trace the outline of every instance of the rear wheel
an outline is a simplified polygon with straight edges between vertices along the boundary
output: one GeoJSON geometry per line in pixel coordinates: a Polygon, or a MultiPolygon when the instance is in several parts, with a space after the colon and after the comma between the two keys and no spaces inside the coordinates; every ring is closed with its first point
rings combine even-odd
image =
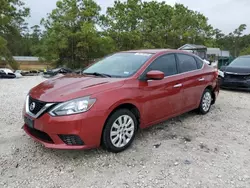
{"type": "Polygon", "coordinates": [[[105,127],[103,131],[102,142],[104,147],[109,151],[117,153],[122,151],[129,147],[133,141],[134,139],[138,124],[137,120],[135,116],[130,110],[126,109],[119,109],[112,114],[107,121],[105,127]]]}
{"type": "Polygon", "coordinates": [[[198,110],[200,114],[207,114],[209,111],[211,107],[212,101],[212,94],[210,89],[205,89],[205,91],[203,93],[200,103],[198,110]]]}

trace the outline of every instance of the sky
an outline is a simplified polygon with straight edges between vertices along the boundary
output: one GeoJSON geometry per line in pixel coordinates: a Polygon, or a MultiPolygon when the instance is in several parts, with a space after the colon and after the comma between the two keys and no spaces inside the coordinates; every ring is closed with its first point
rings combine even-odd
{"type": "MultiPolygon", "coordinates": [[[[191,0],[165,0],[165,2],[173,6],[175,3],[179,3],[183,4],[189,8],[189,9],[198,11],[205,15],[209,20],[208,22],[215,28],[222,30],[226,34],[227,34],[235,29],[241,24],[245,24],[248,26],[246,32],[246,33],[250,33],[250,19],[248,18],[250,10],[250,0],[191,0]]],[[[27,4],[25,5],[31,9],[31,16],[28,20],[28,23],[32,26],[40,23],[41,18],[46,17],[47,13],[50,13],[56,6],[56,0],[22,0],[27,4]]],[[[106,8],[113,5],[114,0],[95,0],[101,7],[103,12],[105,12],[106,8]]],[[[155,0],[160,2],[161,0],[155,0]]]]}

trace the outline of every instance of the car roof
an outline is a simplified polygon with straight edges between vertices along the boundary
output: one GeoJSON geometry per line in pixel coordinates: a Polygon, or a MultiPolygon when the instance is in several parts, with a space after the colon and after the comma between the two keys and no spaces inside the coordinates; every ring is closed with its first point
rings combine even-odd
{"type": "Polygon", "coordinates": [[[122,52],[127,52],[142,53],[148,53],[155,54],[163,52],[184,52],[185,54],[185,51],[173,49],[141,49],[139,50],[134,50],[124,51],[122,52]]]}

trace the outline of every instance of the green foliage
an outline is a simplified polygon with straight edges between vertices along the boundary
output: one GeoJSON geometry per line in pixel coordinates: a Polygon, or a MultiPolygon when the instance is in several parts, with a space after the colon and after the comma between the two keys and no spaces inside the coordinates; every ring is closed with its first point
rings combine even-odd
{"type": "Polygon", "coordinates": [[[22,33],[25,29],[25,23],[24,19],[29,15],[29,9],[25,7],[24,8],[24,3],[19,0],[0,0],[0,59],[5,59],[5,60],[11,67],[15,69],[19,67],[18,63],[16,63],[12,57],[12,55],[17,55],[22,47],[21,43],[22,39],[22,33]]]}
{"type": "Polygon", "coordinates": [[[243,31],[246,29],[246,25],[245,24],[241,24],[238,28],[236,28],[233,32],[228,34],[229,35],[224,35],[220,32],[217,33],[219,37],[218,37],[216,41],[219,47],[225,50],[229,50],[231,54],[235,57],[237,57],[243,49],[247,48],[249,44],[250,40],[250,35],[246,35],[242,36],[243,35],[243,31]]]}
{"type": "Polygon", "coordinates": [[[46,29],[41,42],[41,53],[43,57],[47,60],[51,61],[55,61],[59,64],[64,64],[73,68],[80,67],[91,59],[96,58],[111,52],[115,50],[114,45],[112,38],[103,35],[97,30],[96,26],[98,22],[100,17],[99,13],[101,9],[93,0],[74,0],[70,1],[66,0],[61,0],[57,2],[57,8],[52,11],[49,15],[47,19],[43,19],[42,23],[46,29]]]}
{"type": "Polygon", "coordinates": [[[8,63],[12,69],[17,70],[19,69],[19,63],[13,60],[9,61],[8,63]]]}
{"type": "MultiPolygon", "coordinates": [[[[10,52],[14,55],[17,55],[22,47],[20,43],[20,42],[22,38],[22,31],[24,31],[26,26],[25,23],[25,19],[29,14],[29,9],[25,7],[23,2],[19,0],[0,0],[0,37],[4,38],[7,42],[5,46],[8,50],[10,52]]],[[[4,56],[4,54],[0,54],[0,56],[4,56]]],[[[3,48],[1,51],[4,50],[3,48]]]]}
{"type": "Polygon", "coordinates": [[[240,53],[240,55],[250,55],[250,44],[249,46],[243,49],[240,53]]]}
{"type": "MultiPolygon", "coordinates": [[[[0,54],[1,54],[0,58],[3,58],[4,58],[7,63],[14,69],[18,69],[19,68],[19,64],[18,63],[13,60],[15,59],[13,59],[11,54],[7,47],[7,41],[3,38],[0,35],[0,54]]],[[[0,60],[1,62],[1,59],[0,60]]]]}
{"type": "Polygon", "coordinates": [[[246,30],[246,24],[241,24],[238,28],[234,30],[233,34],[235,35],[233,36],[240,37],[241,36],[244,30],[246,30]]]}
{"type": "Polygon", "coordinates": [[[10,52],[7,47],[7,42],[4,38],[0,36],[0,60],[3,58],[9,60],[11,59],[11,55],[10,52]]]}
{"type": "Polygon", "coordinates": [[[38,56],[44,61],[53,63],[56,66],[60,66],[65,65],[73,68],[82,67],[94,59],[97,59],[113,52],[124,50],[147,48],[177,48],[187,43],[202,44],[209,47],[218,47],[224,50],[229,50],[232,54],[236,56],[240,54],[249,54],[250,35],[243,35],[247,25],[242,24],[228,35],[223,34],[221,30],[215,29],[208,23],[208,19],[200,13],[189,9],[181,4],[169,5],[164,2],[136,0],[115,1],[113,6],[108,8],[105,14],[100,15],[101,7],[93,0],[58,0],[56,8],[49,13],[47,18],[41,19],[41,24],[44,29],[41,29],[39,25],[28,27],[24,20],[29,14],[29,9],[25,8],[24,3],[20,0],[0,0],[0,56],[5,57],[8,61],[12,62],[12,55],[38,56]]]}
{"type": "Polygon", "coordinates": [[[107,34],[115,40],[118,50],[134,49],[139,48],[177,48],[186,43],[203,43],[208,38],[212,36],[212,27],[207,22],[207,18],[197,12],[190,10],[186,7],[180,4],[176,4],[173,8],[164,2],[159,3],[155,1],[143,2],[140,0],[128,0],[124,2],[116,1],[113,7],[108,8],[106,15],[103,15],[102,19],[104,28],[107,32],[107,34]]]}

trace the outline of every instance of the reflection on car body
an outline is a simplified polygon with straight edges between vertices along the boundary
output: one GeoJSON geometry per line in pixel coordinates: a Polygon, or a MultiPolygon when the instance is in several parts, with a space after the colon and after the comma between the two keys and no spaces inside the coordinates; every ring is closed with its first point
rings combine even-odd
{"type": "Polygon", "coordinates": [[[125,150],[133,142],[137,130],[145,128],[192,110],[196,109],[199,113],[204,114],[208,113],[212,104],[214,104],[219,93],[218,78],[218,73],[215,69],[208,65],[196,55],[177,50],[154,49],[156,50],[135,50],[123,52],[119,52],[106,57],[86,68],[81,75],[67,75],[50,79],[31,89],[26,99],[23,114],[25,118],[24,129],[26,133],[39,142],[49,148],[66,149],[86,149],[98,147],[102,145],[108,150],[114,152],[119,152],[125,150]]]}

